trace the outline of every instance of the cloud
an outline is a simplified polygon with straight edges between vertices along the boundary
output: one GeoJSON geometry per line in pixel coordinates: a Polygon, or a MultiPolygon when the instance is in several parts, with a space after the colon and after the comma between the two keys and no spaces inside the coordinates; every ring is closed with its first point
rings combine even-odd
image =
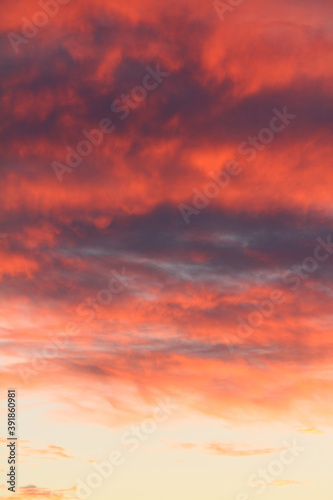
{"type": "Polygon", "coordinates": [[[324,434],[324,431],[319,430],[315,429],[302,429],[298,431],[298,432],[306,434],[324,434]]]}
{"type": "MultiPolygon", "coordinates": [[[[329,62],[333,43],[327,22],[330,17],[330,4],[282,0],[273,8],[259,0],[234,11],[227,23],[221,23],[211,3],[178,1],[169,15],[160,3],[149,1],[144,11],[136,0],[124,5],[111,1],[70,3],[14,55],[6,33],[22,31],[22,15],[32,19],[36,7],[21,1],[14,5],[6,0],[0,27],[4,42],[1,46],[3,112],[0,130],[1,146],[2,213],[0,223],[0,263],[1,297],[1,374],[27,390],[50,390],[58,402],[110,426],[137,416],[138,401],[150,404],[157,394],[165,393],[187,401],[190,407],[231,420],[295,419],[307,427],[311,418],[305,404],[318,395],[318,404],[310,413],[315,426],[331,421],[332,409],[329,397],[333,385],[327,374],[332,362],[331,291],[332,272],[331,259],[322,262],[293,295],[281,276],[313,253],[318,237],[326,238],[331,231],[332,142],[331,138],[332,68],[329,62]],[[212,172],[219,173],[229,160],[237,160],[244,170],[186,226],[178,208],[180,203],[193,203],[194,189],[203,192],[212,172]],[[94,130],[105,116],[113,120],[116,129],[59,183],[50,164],[65,161],[69,146],[75,150],[83,139],[82,130],[94,130]],[[231,354],[227,338],[236,334],[240,319],[256,311],[276,287],[288,297],[251,336],[235,344],[231,354]],[[273,109],[284,109],[298,117],[269,144],[260,144],[253,162],[238,150],[240,143],[249,141],[271,122],[273,109]],[[146,75],[148,65],[171,74],[141,102],[124,102],[146,75]],[[98,300],[105,295],[112,270],[123,270],[130,276],[137,276],[136,286],[126,288],[103,307],[98,300]],[[119,98],[130,113],[124,121],[110,106],[119,98]],[[94,409],[94,398],[110,403],[103,416],[94,409]],[[73,402],[63,387],[69,386],[88,403],[73,402]],[[69,322],[74,322],[78,333],[63,341],[69,322]],[[100,381],[113,388],[111,395],[102,388],[100,381]],[[196,401],[191,397],[196,383],[196,401]]],[[[48,456],[61,456],[54,450],[47,450],[48,456]]]]}
{"type": "MultiPolygon", "coordinates": [[[[15,496],[17,500],[23,500],[27,498],[37,498],[40,500],[68,500],[73,497],[73,493],[76,488],[60,489],[50,489],[37,487],[36,485],[29,485],[27,486],[18,488],[16,492],[15,496]]],[[[10,500],[13,496],[8,495],[1,497],[5,500],[10,500]]]]}
{"type": "MultiPolygon", "coordinates": [[[[51,444],[48,445],[43,448],[37,443],[25,440],[20,440],[20,455],[25,458],[29,457],[29,459],[52,460],[68,459],[72,459],[75,457],[68,453],[65,449],[59,446],[51,444]]],[[[1,441],[6,443],[6,438],[1,441]]]]}
{"type": "Polygon", "coordinates": [[[196,450],[201,451],[204,453],[221,456],[241,457],[258,455],[269,454],[273,453],[277,451],[275,448],[253,449],[246,447],[239,447],[233,443],[223,443],[215,442],[203,444],[193,443],[188,443],[178,443],[173,445],[173,448],[177,449],[190,450],[196,450]]]}
{"type": "Polygon", "coordinates": [[[310,482],[311,481],[298,481],[282,479],[275,479],[267,483],[271,486],[277,486],[279,487],[284,486],[303,485],[304,485],[310,482]]]}

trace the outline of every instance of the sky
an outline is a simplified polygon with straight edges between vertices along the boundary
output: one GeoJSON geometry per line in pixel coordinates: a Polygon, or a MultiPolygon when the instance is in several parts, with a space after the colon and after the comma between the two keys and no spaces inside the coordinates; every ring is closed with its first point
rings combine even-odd
{"type": "Polygon", "coordinates": [[[332,210],[333,6],[331,0],[232,0],[220,1],[84,0],[2,1],[0,50],[1,82],[0,349],[0,498],[23,500],[133,500],[258,500],[331,500],[333,485],[330,463],[332,458],[333,320],[332,310],[333,248],[332,210]],[[17,438],[16,492],[7,490],[7,390],[16,389],[17,438]]]}

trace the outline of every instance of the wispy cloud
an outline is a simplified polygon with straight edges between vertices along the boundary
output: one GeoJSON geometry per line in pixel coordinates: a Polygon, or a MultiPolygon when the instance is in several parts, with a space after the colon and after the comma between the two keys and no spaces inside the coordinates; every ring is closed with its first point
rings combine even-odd
{"type": "Polygon", "coordinates": [[[275,479],[268,483],[269,486],[279,486],[277,487],[284,486],[303,485],[307,484],[311,481],[299,481],[283,479],[275,479]]]}
{"type": "Polygon", "coordinates": [[[213,442],[204,444],[184,442],[185,443],[177,443],[171,446],[176,449],[193,450],[200,451],[204,453],[216,455],[236,457],[247,456],[270,454],[279,450],[273,448],[269,448],[255,449],[243,446],[238,446],[233,443],[223,443],[213,442]]]}

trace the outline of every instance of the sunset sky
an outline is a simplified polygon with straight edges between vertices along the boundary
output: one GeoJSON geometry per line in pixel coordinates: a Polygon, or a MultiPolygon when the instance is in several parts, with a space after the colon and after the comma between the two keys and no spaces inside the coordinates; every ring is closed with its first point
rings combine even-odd
{"type": "Polygon", "coordinates": [[[333,0],[237,0],[206,2],[195,0],[94,0],[1,0],[1,100],[0,339],[0,499],[45,500],[332,500],[333,391],[333,204],[332,135],[333,113],[333,0]],[[19,463],[16,493],[7,490],[7,389],[17,389],[19,463]]]}

